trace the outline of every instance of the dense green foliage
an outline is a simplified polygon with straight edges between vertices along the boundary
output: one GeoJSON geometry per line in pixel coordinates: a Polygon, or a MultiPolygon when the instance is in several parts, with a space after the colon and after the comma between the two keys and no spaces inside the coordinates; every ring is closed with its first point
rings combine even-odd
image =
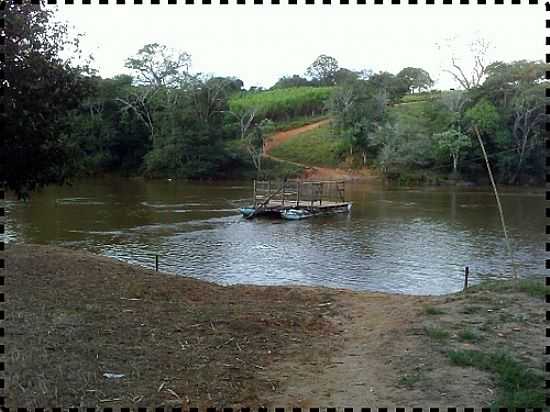
{"type": "Polygon", "coordinates": [[[415,90],[419,92],[423,90],[431,88],[435,82],[431,78],[428,72],[420,68],[407,67],[403,69],[398,73],[396,77],[406,86],[409,92],[414,93],[415,90]]]}
{"type": "Polygon", "coordinates": [[[71,122],[74,126],[71,135],[71,142],[73,149],[73,155],[79,159],[78,166],[78,173],[83,174],[118,170],[127,173],[137,171],[141,166],[143,157],[151,146],[148,130],[133,111],[123,109],[122,104],[116,99],[128,97],[132,92],[132,78],[128,76],[119,76],[112,79],[93,79],[95,85],[94,90],[81,105],[80,109],[71,113],[71,122]]]}
{"type": "Polygon", "coordinates": [[[127,75],[112,79],[96,79],[98,93],[90,98],[74,118],[74,123],[80,125],[72,136],[81,158],[81,172],[88,173],[119,171],[126,173],[143,173],[149,176],[164,176],[197,178],[221,175],[226,167],[240,165],[242,159],[227,149],[223,141],[237,135],[236,126],[226,120],[227,101],[230,94],[235,92],[233,79],[203,79],[199,78],[187,79],[184,87],[175,88],[135,86],[127,75]]]}
{"type": "Polygon", "coordinates": [[[286,121],[301,116],[315,116],[324,112],[325,107],[325,103],[332,91],[332,87],[313,87],[300,87],[270,90],[270,91],[251,93],[243,93],[232,98],[229,103],[230,109],[234,112],[243,112],[247,110],[255,109],[257,117],[264,118],[268,118],[275,121],[286,121]]]}
{"type": "Polygon", "coordinates": [[[351,153],[361,157],[362,163],[378,167],[389,177],[395,178],[420,171],[433,172],[443,175],[451,171],[454,178],[460,175],[469,180],[483,179],[487,175],[476,135],[476,129],[483,140],[498,181],[511,184],[523,182],[540,183],[544,175],[543,141],[541,127],[544,105],[544,68],[541,62],[520,61],[509,63],[494,63],[488,67],[485,81],[480,86],[466,90],[406,95],[398,79],[386,73],[375,74],[364,80],[356,80],[336,89],[329,100],[331,113],[336,121],[338,138],[347,144],[351,153]]]}
{"type": "Polygon", "coordinates": [[[292,76],[285,76],[279,79],[272,87],[272,89],[280,89],[296,87],[312,86],[314,82],[307,79],[298,75],[294,75],[292,76]]]}
{"type": "Polygon", "coordinates": [[[544,115],[544,65],[539,62],[521,61],[509,63],[498,62],[484,66],[483,79],[464,90],[426,92],[434,84],[429,74],[421,68],[406,67],[396,75],[386,72],[352,71],[338,66],[336,59],[322,54],[307,68],[305,76],[295,75],[281,78],[271,90],[243,89],[243,81],[230,77],[212,77],[190,72],[191,56],[156,43],[145,45],[125,62],[131,74],[105,79],[93,76],[90,69],[69,64],[58,56],[64,47],[78,44],[67,39],[65,26],[50,24],[51,13],[37,6],[8,4],[3,12],[6,17],[6,31],[27,41],[15,43],[7,36],[6,49],[7,62],[1,62],[6,78],[6,92],[1,98],[6,111],[2,114],[7,138],[3,138],[0,162],[5,185],[19,193],[53,182],[62,182],[73,173],[89,174],[111,172],[159,177],[210,178],[253,174],[263,176],[298,173],[299,166],[264,159],[264,143],[270,133],[326,116],[331,116],[331,126],[317,129],[285,143],[273,151],[273,156],[308,165],[335,166],[345,160],[351,165],[377,167],[387,176],[399,178],[412,173],[432,173],[475,180],[487,174],[475,136],[479,135],[484,141],[498,180],[505,183],[541,182],[544,169],[541,126],[544,115]]]}
{"type": "Polygon", "coordinates": [[[71,49],[78,53],[78,39],[68,38],[66,26],[54,21],[51,10],[47,10],[39,4],[4,2],[1,9],[2,29],[2,47],[6,57],[0,61],[0,71],[2,75],[2,92],[0,96],[0,119],[3,126],[0,150],[0,174],[3,186],[23,197],[30,191],[50,183],[62,183],[71,172],[74,159],[66,136],[73,125],[67,121],[67,114],[79,107],[83,99],[91,90],[86,66],[80,67],[76,64],[61,57],[63,50],[71,49]]]}
{"type": "Polygon", "coordinates": [[[312,80],[320,85],[327,86],[334,85],[336,82],[336,74],[339,70],[339,66],[337,61],[334,57],[325,55],[318,56],[316,60],[306,69],[306,75],[312,79],[312,80]]]}
{"type": "MultiPolygon", "coordinates": [[[[105,99],[100,115],[104,122],[85,104],[79,113],[88,120],[80,123],[78,142],[85,159],[81,164],[95,171],[102,169],[141,172],[151,176],[206,177],[245,174],[251,169],[257,174],[268,175],[274,162],[262,162],[264,140],[270,132],[305,123],[310,119],[329,114],[332,119],[331,126],[315,130],[285,143],[272,152],[275,157],[310,165],[335,166],[344,161],[349,165],[377,167],[389,178],[410,181],[409,176],[447,176],[472,180],[485,179],[486,170],[474,132],[475,127],[481,132],[498,180],[505,183],[536,182],[542,175],[544,160],[541,154],[542,137],[539,128],[543,113],[542,94],[543,70],[538,62],[516,62],[511,64],[496,63],[490,67],[486,81],[480,87],[465,91],[427,92],[410,94],[410,87],[422,88],[418,84],[407,86],[401,78],[385,72],[371,74],[363,78],[351,75],[342,83],[329,87],[283,87],[265,91],[243,91],[240,80],[229,78],[206,78],[185,72],[180,77],[180,87],[135,84],[125,75],[108,81],[99,79],[99,100],[105,99]]],[[[427,82],[430,76],[419,72],[427,82]]]]}

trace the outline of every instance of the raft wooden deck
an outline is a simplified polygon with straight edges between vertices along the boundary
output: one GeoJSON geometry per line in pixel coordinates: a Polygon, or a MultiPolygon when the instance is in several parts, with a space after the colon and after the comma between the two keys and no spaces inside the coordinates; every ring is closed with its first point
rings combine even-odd
{"type": "Polygon", "coordinates": [[[308,217],[313,215],[346,212],[351,209],[351,202],[346,201],[345,181],[316,181],[284,180],[279,182],[269,181],[254,181],[252,207],[240,209],[242,214],[249,218],[265,215],[273,215],[283,217],[289,211],[304,211],[308,217]]]}

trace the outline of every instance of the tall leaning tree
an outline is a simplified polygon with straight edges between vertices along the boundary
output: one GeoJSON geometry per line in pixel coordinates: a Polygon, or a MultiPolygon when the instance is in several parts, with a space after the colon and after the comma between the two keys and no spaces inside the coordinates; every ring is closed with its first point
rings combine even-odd
{"type": "Polygon", "coordinates": [[[148,129],[151,141],[155,142],[156,132],[155,111],[161,111],[166,108],[170,108],[177,104],[178,93],[171,93],[175,90],[186,90],[194,87],[193,79],[189,72],[191,64],[191,55],[185,52],[177,52],[164,45],[156,43],[151,43],[143,46],[134,56],[127,59],[125,65],[135,76],[135,86],[128,98],[117,97],[118,101],[123,104],[123,110],[132,110],[148,129]]]}
{"type": "Polygon", "coordinates": [[[66,138],[68,129],[67,114],[78,107],[89,91],[91,84],[88,80],[87,67],[80,67],[65,58],[61,57],[63,52],[79,53],[78,40],[69,37],[66,25],[54,21],[52,9],[47,10],[43,4],[34,5],[25,0],[22,5],[11,1],[4,2],[0,14],[6,23],[0,33],[2,38],[1,47],[4,57],[0,62],[2,92],[0,96],[0,122],[2,126],[2,140],[0,144],[0,180],[3,187],[14,192],[21,198],[36,189],[51,183],[62,183],[70,176],[72,159],[66,138]]]}

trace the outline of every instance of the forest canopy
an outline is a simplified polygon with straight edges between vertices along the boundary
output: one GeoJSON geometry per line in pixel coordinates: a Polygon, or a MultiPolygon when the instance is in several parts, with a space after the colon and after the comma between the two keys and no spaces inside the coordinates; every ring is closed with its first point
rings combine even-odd
{"type": "Polygon", "coordinates": [[[463,68],[450,61],[449,68],[459,83],[456,90],[436,91],[430,73],[419,67],[405,67],[396,74],[343,68],[333,56],[320,55],[302,73],[283,76],[269,90],[245,89],[241,79],[193,72],[191,54],[156,43],[146,44],[125,60],[128,73],[105,79],[97,76],[91,68],[60,57],[63,49],[71,47],[79,54],[78,39],[69,38],[66,26],[53,21],[52,13],[41,6],[9,2],[4,11],[6,24],[1,35],[6,38],[2,103],[6,110],[1,114],[5,129],[1,153],[2,174],[5,186],[21,195],[50,183],[60,183],[72,176],[109,173],[155,177],[219,178],[268,173],[262,158],[265,139],[274,131],[294,122],[327,117],[331,119],[331,138],[335,140],[340,160],[350,166],[376,168],[391,178],[414,170],[474,179],[484,175],[483,163],[472,132],[473,121],[484,123],[483,136],[499,181],[511,184],[542,181],[544,163],[541,126],[544,114],[544,65],[537,61],[495,62],[484,64],[470,82],[463,68]]]}

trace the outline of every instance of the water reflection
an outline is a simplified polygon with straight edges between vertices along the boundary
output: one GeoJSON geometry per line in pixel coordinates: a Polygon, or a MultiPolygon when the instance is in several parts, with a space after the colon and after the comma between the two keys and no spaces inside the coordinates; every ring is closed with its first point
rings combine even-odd
{"type": "MultiPolygon", "coordinates": [[[[438,294],[458,290],[462,287],[464,266],[471,266],[473,282],[489,276],[506,277],[512,272],[507,258],[493,196],[490,191],[463,191],[443,189],[392,190],[356,183],[348,189],[354,204],[351,215],[339,215],[292,222],[264,220],[245,221],[236,213],[236,205],[250,197],[250,188],[241,182],[230,184],[210,183],[206,184],[118,179],[85,180],[71,187],[51,187],[36,195],[27,203],[7,201],[7,241],[47,243],[90,250],[153,268],[155,254],[160,254],[161,269],[221,283],[302,284],[423,294],[438,294]]],[[[520,273],[525,276],[542,275],[544,191],[515,191],[503,193],[502,199],[520,273]]]]}

